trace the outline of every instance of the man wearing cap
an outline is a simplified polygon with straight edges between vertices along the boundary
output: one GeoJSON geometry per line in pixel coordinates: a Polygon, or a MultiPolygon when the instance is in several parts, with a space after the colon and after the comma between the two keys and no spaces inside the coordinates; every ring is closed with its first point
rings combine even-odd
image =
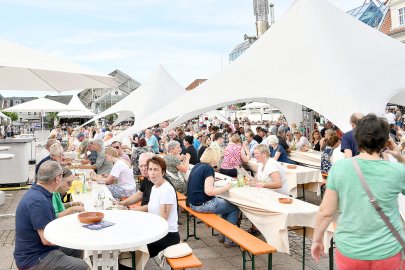
{"type": "Polygon", "coordinates": [[[78,133],[76,137],[77,139],[78,140],[74,140],[74,149],[77,149],[85,138],[85,137],[84,133],[78,133]]]}
{"type": "Polygon", "coordinates": [[[55,192],[61,184],[63,172],[60,164],[55,161],[45,161],[39,169],[38,174],[38,182],[33,184],[31,188],[24,195],[17,206],[15,223],[16,229],[16,235],[14,255],[15,262],[18,269],[43,270],[64,269],[87,270],[89,267],[84,260],[80,259],[82,252],[53,245],[44,236],[44,230],[47,224],[56,219],[55,212],[52,203],[52,192],[55,192]]]}

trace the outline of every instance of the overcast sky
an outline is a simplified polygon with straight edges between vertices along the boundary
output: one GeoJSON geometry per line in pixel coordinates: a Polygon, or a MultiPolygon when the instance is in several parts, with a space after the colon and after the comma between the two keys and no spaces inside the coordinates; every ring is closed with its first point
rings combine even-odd
{"type": "MultiPolygon", "coordinates": [[[[1,38],[65,59],[106,74],[118,68],[141,83],[145,81],[158,64],[162,64],[173,78],[185,87],[197,78],[209,78],[228,63],[228,55],[236,45],[242,42],[244,34],[255,35],[255,18],[253,12],[253,0],[0,0],[1,38]]],[[[269,0],[275,4],[276,22],[288,9],[294,0],[269,0]]],[[[349,10],[361,5],[365,0],[329,0],[344,11],[349,10]]],[[[1,91],[2,96],[40,96],[57,93],[30,91],[1,91]]],[[[69,95],[73,92],[63,92],[69,95]]]]}

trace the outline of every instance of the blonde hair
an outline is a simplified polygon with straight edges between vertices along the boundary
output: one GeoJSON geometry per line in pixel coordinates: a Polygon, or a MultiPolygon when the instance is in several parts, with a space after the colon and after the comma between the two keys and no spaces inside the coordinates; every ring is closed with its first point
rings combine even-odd
{"type": "Polygon", "coordinates": [[[111,147],[109,147],[105,150],[105,154],[107,155],[111,155],[113,157],[118,157],[118,152],[116,151],[117,150],[111,147]]]}
{"type": "Polygon", "coordinates": [[[253,149],[257,150],[255,149],[260,150],[258,151],[262,154],[264,154],[268,157],[270,157],[270,152],[268,146],[263,144],[260,144],[258,145],[253,149]]]}
{"type": "Polygon", "coordinates": [[[332,129],[327,129],[326,131],[325,129],[325,134],[334,135],[336,135],[335,131],[332,129]]]}
{"type": "Polygon", "coordinates": [[[59,143],[56,143],[52,144],[49,150],[50,156],[53,157],[57,157],[61,156],[64,152],[63,148],[59,143]]]}
{"type": "Polygon", "coordinates": [[[230,141],[236,144],[240,144],[241,143],[241,139],[239,135],[237,134],[235,134],[231,136],[230,141]]]}
{"type": "Polygon", "coordinates": [[[214,162],[218,162],[220,160],[221,156],[221,152],[219,148],[215,147],[208,147],[204,152],[200,159],[201,162],[210,164],[214,162]]]}

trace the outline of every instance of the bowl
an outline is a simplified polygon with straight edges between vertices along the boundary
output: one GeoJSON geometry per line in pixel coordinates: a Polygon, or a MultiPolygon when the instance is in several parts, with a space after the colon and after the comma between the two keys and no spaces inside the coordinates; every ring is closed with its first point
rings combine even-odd
{"type": "Polygon", "coordinates": [[[283,204],[291,204],[293,201],[293,199],[289,198],[278,198],[279,202],[283,204]]]}
{"type": "Polygon", "coordinates": [[[287,165],[287,168],[290,169],[295,169],[298,167],[295,165],[287,165]]]}
{"type": "Polygon", "coordinates": [[[90,224],[92,224],[97,223],[102,221],[104,217],[104,214],[100,212],[83,212],[78,215],[78,218],[81,223],[90,224]]]}

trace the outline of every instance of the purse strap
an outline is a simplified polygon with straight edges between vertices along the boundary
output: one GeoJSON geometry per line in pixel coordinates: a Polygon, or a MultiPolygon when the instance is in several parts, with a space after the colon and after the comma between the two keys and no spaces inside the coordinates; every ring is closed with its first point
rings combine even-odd
{"type": "Polygon", "coordinates": [[[358,162],[356,158],[352,158],[353,165],[357,173],[361,183],[369,198],[370,202],[376,210],[386,225],[387,226],[403,248],[403,251],[405,251],[405,242],[402,238],[398,232],[394,227],[379,205],[377,201],[372,194],[370,189],[359,166],[358,162]]]}

